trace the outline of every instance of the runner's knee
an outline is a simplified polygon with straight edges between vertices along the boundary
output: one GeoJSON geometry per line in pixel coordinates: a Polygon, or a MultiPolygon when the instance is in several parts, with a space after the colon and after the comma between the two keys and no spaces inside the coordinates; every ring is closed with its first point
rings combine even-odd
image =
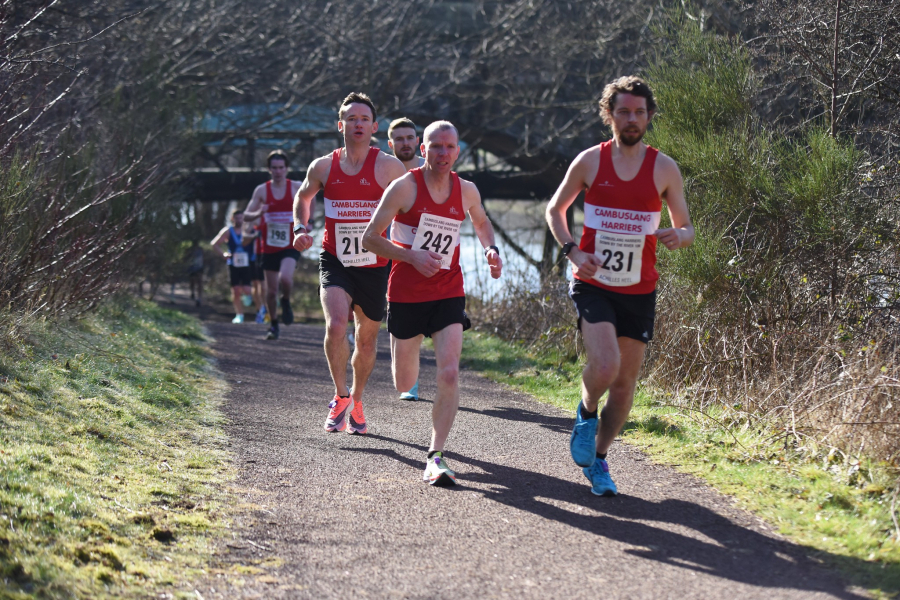
{"type": "Polygon", "coordinates": [[[438,385],[450,387],[458,387],[459,369],[458,365],[448,365],[438,369],[437,378],[438,385]]]}

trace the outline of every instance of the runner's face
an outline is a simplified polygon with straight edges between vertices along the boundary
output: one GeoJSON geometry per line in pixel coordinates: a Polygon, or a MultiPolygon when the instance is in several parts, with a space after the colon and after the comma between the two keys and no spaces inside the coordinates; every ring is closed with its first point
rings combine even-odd
{"type": "Polygon", "coordinates": [[[287,173],[287,167],[283,159],[273,158],[270,162],[268,169],[274,182],[281,183],[285,181],[287,173]]]}
{"type": "Polygon", "coordinates": [[[429,168],[440,173],[449,173],[458,157],[460,151],[456,132],[452,129],[445,129],[431,132],[422,146],[422,151],[429,168]]]}
{"type": "Polygon", "coordinates": [[[242,226],[243,222],[243,214],[241,213],[236,213],[238,214],[233,215],[232,219],[235,227],[239,228],[242,226]]]}
{"type": "Polygon", "coordinates": [[[368,145],[371,139],[372,134],[377,130],[377,123],[373,123],[372,112],[370,107],[365,104],[359,103],[351,103],[346,109],[344,115],[338,123],[338,128],[344,135],[345,143],[352,142],[368,145]]]}
{"type": "Polygon", "coordinates": [[[416,156],[416,148],[419,144],[419,139],[414,129],[407,127],[398,127],[393,130],[389,142],[395,156],[400,160],[405,162],[410,160],[416,156]]]}
{"type": "Polygon", "coordinates": [[[652,115],[647,109],[647,103],[645,98],[625,93],[620,93],[616,95],[615,105],[612,111],[612,128],[615,136],[626,146],[632,146],[638,144],[642,139],[646,132],[648,124],[652,115]]]}

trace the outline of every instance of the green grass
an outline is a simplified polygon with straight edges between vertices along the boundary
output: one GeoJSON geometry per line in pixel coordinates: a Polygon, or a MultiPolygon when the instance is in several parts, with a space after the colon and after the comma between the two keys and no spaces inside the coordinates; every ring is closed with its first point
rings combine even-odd
{"type": "MultiPolygon", "coordinates": [[[[195,319],[138,300],[116,301],[79,324],[61,325],[36,320],[18,328],[18,336],[6,335],[0,356],[0,582],[0,598],[51,597],[112,598],[147,597],[150,590],[167,591],[177,596],[191,591],[185,585],[207,567],[215,538],[224,532],[229,504],[224,487],[232,473],[215,399],[223,395],[219,379],[210,366],[203,333],[195,319]]],[[[0,314],[0,326],[9,325],[16,316],[0,314]]]]}
{"type": "MultiPolygon", "coordinates": [[[[718,490],[733,496],[746,508],[761,516],[783,535],[815,551],[819,558],[840,568],[852,583],[869,589],[882,598],[900,596],[900,547],[891,514],[898,473],[890,466],[851,459],[834,449],[816,447],[812,442],[801,442],[774,423],[762,423],[735,407],[720,407],[701,412],[681,406],[666,395],[644,388],[637,393],[635,405],[621,436],[626,442],[643,448],[653,459],[702,478],[718,490]]],[[[580,398],[581,362],[568,356],[531,356],[527,350],[482,333],[466,334],[463,351],[463,364],[481,372],[493,380],[533,395],[539,400],[574,412],[580,398]]]]}

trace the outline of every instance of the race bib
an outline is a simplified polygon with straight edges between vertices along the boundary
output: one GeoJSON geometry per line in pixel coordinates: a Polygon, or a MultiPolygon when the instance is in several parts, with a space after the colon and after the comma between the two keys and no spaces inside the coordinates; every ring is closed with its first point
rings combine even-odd
{"type": "Polygon", "coordinates": [[[238,251],[232,254],[232,265],[237,268],[249,267],[249,254],[244,251],[238,251]]]}
{"type": "Polygon", "coordinates": [[[594,276],[597,281],[609,286],[627,286],[640,283],[643,250],[646,239],[645,235],[631,235],[610,233],[596,230],[595,237],[595,256],[599,259],[601,264],[594,276]]]}
{"type": "Polygon", "coordinates": [[[461,221],[428,214],[421,214],[414,241],[411,249],[418,250],[425,250],[435,252],[441,255],[441,269],[450,269],[454,251],[458,243],[461,221]]]}
{"type": "Polygon", "coordinates": [[[374,265],[378,262],[376,255],[362,247],[362,238],[368,223],[340,223],[335,223],[336,244],[335,244],[339,259],[344,266],[359,266],[374,265]]]}
{"type": "Polygon", "coordinates": [[[291,223],[266,223],[267,233],[266,244],[271,247],[280,248],[286,248],[290,243],[291,227],[291,223]]]}

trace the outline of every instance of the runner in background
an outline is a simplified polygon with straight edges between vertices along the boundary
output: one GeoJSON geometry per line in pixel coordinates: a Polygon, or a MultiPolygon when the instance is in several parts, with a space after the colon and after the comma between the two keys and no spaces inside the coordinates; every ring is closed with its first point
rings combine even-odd
{"type": "Polygon", "coordinates": [[[252,293],[254,304],[257,310],[256,315],[255,322],[259,324],[266,324],[270,323],[270,318],[266,306],[266,295],[265,272],[262,266],[262,242],[258,226],[254,226],[252,229],[254,236],[254,241],[253,246],[255,258],[251,263],[251,281],[252,293]]]}
{"type": "Polygon", "coordinates": [[[235,316],[232,322],[236,324],[244,323],[244,308],[252,305],[251,289],[252,273],[252,265],[255,258],[253,247],[255,239],[242,234],[243,218],[243,211],[236,209],[231,214],[232,225],[224,227],[211,242],[212,248],[219,251],[227,261],[235,316]]]}
{"type": "Polygon", "coordinates": [[[277,314],[278,294],[280,289],[281,320],[286,325],[293,324],[294,317],[290,302],[294,273],[299,253],[292,245],[294,235],[292,217],[293,196],[301,184],[287,179],[288,158],[281,150],[275,150],[267,156],[267,165],[272,179],[256,188],[244,215],[245,224],[262,218],[259,227],[262,246],[262,262],[266,283],[266,307],[272,323],[265,339],[277,340],[280,334],[277,314]]]}

